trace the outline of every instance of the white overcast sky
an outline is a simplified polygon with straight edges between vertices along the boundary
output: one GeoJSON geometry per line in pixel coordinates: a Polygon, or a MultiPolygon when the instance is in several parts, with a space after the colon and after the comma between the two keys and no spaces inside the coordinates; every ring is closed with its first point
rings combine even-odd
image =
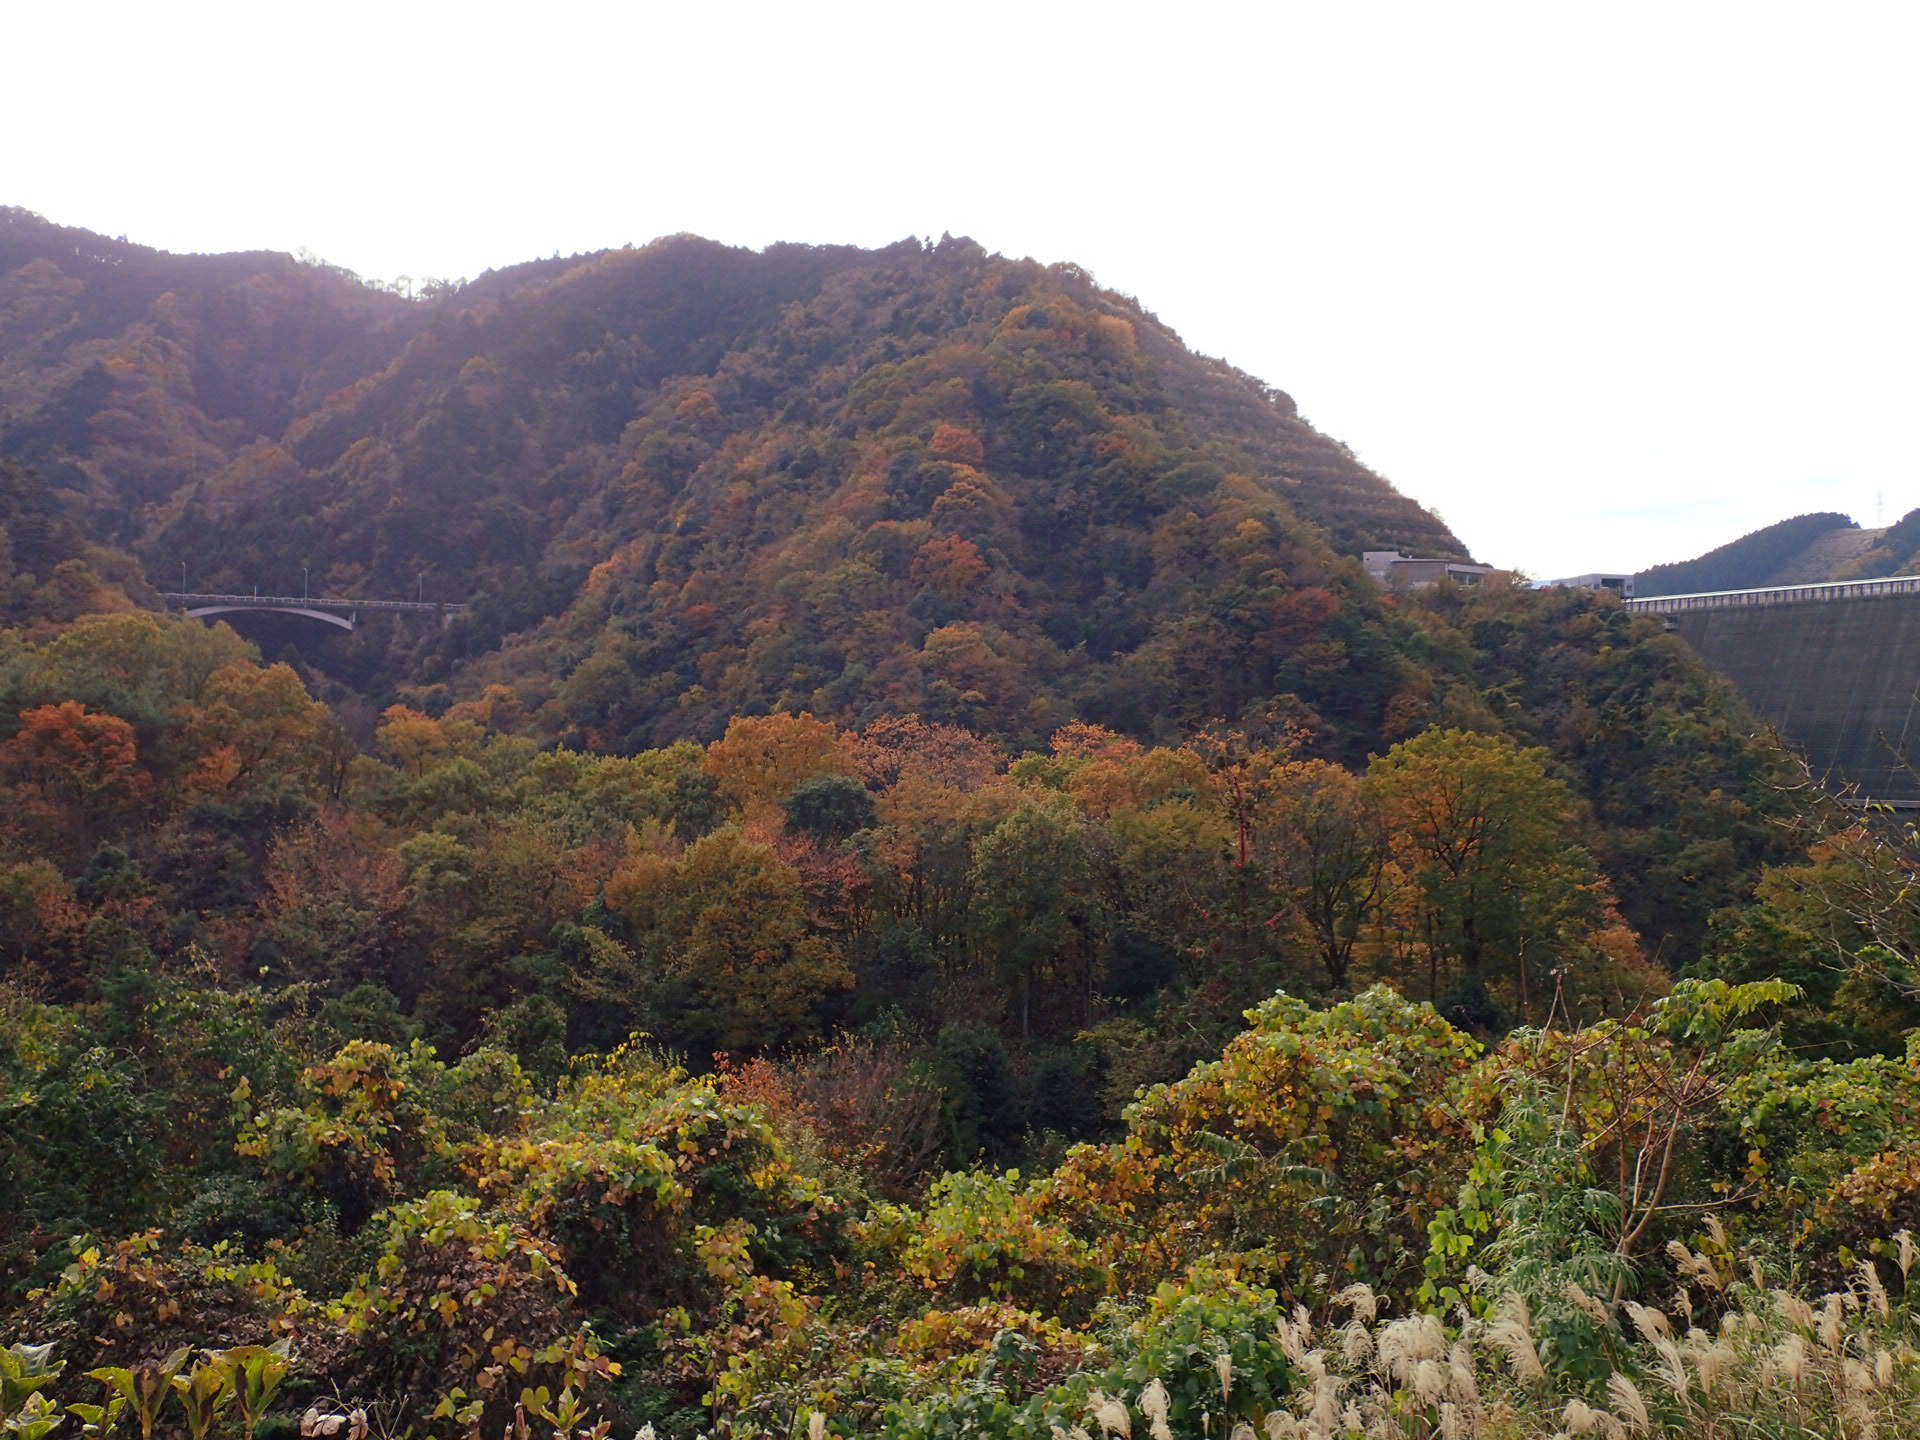
{"type": "Polygon", "coordinates": [[[493,266],[691,231],[753,247],[781,240],[875,244],[951,230],[1003,252],[1078,263],[1174,325],[1186,341],[1293,393],[1307,417],[1449,522],[1480,558],[1543,576],[1680,559],[1793,513],[1837,508],[1868,524],[1920,505],[1920,201],[1920,7],[1904,4],[1491,3],[1046,4],[487,4],[65,3],[7,0],[0,32],[10,60],[0,102],[0,202],[170,250],[306,249],[371,277],[471,276],[493,266]]]}

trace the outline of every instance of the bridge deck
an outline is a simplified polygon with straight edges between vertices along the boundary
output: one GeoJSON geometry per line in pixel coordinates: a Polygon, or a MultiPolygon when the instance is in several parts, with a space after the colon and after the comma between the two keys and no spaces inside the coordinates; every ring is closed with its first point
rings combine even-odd
{"type": "Polygon", "coordinates": [[[1692,610],[1727,609],[1868,599],[1920,593],[1920,575],[1880,579],[1823,583],[1635,598],[1622,602],[1628,610],[1645,613],[1668,614],[1692,610]]]}
{"type": "Polygon", "coordinates": [[[185,606],[202,605],[224,605],[263,608],[288,608],[342,610],[372,610],[435,613],[462,612],[468,608],[465,603],[386,600],[327,597],[248,595],[178,592],[162,592],[162,598],[168,602],[185,606]]]}

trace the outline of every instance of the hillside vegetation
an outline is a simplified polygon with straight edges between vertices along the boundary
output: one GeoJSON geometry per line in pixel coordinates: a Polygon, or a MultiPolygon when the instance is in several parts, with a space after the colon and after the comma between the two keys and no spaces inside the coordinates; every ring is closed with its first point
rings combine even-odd
{"type": "Polygon", "coordinates": [[[413,307],[342,272],[273,253],[181,257],[49,223],[23,210],[0,207],[0,451],[26,461],[73,503],[75,514],[97,541],[127,542],[142,538],[182,488],[210,478],[261,437],[276,437],[329,392],[388,360],[418,317],[413,307]]]}
{"type": "Polygon", "coordinates": [[[0,476],[0,1419],[23,1440],[575,1440],[854,1436],[1162,1440],[1895,1436],[1920,1432],[1920,1334],[1907,1285],[1920,1211],[1920,856],[1910,837],[1828,805],[1678,638],[1604,594],[1488,585],[1383,595],[1351,558],[1374,543],[1461,554],[1444,527],[1300,421],[1286,397],[1181,347],[1149,314],[1074,270],[990,257],[969,243],[747,253],[692,239],[510,270],[413,302],[282,256],[171,257],[4,215],[5,446],[0,476]],[[194,583],[235,588],[308,565],[316,591],[471,594],[476,614],[449,628],[369,621],[349,637],[245,620],[254,636],[160,612],[150,584],[185,559],[194,583]]]}
{"type": "Polygon", "coordinates": [[[1871,548],[1833,579],[1856,579],[1920,573],[1920,508],[1909,512],[1893,525],[1878,533],[1871,548]]]}
{"type": "Polygon", "coordinates": [[[1858,528],[1850,518],[1830,511],[1798,516],[1758,530],[1691,560],[1651,567],[1635,577],[1636,595],[1653,596],[1760,587],[1770,582],[1775,573],[1821,538],[1837,530],[1858,528]]]}
{"type": "Polygon", "coordinates": [[[1724,1411],[1822,1425],[1915,1413],[1904,1270],[1854,1264],[1911,1220],[1919,1072],[1901,1047],[1913,1024],[1911,856],[1843,827],[1796,857],[1786,808],[1754,809],[1771,772],[1668,636],[1598,595],[1444,594],[1402,618],[1437,649],[1470,643],[1507,672],[1464,724],[1421,729],[1356,771],[1311,756],[1286,722],[1155,747],[1079,723],[1023,756],[961,729],[903,716],[847,731],[803,714],[734,719],[720,740],[614,756],[540,747],[494,723],[498,696],[431,715],[393,706],[361,755],[324,706],[223,627],[119,613],[6,637],[0,869],[0,1245],[12,1332],[54,1347],[14,1353],[16,1419],[35,1424],[125,1391],[169,1429],[239,1435],[264,1413],[490,1438],[522,1412],[557,1427],[784,1435],[817,1409],[838,1434],[1027,1436],[1119,1419],[1197,1436],[1239,1421],[1318,1434],[1549,1435],[1569,1411],[1684,1430],[1724,1411]],[[1729,904],[1678,988],[1627,918],[1634,906],[1685,916],[1708,875],[1729,904]],[[1634,807],[1684,828],[1664,861],[1637,847],[1634,807]],[[1734,856],[1778,856],[1748,906],[1734,856]],[[1603,856],[1643,866],[1638,895],[1615,889],[1603,856]],[[1555,732],[1567,758],[1524,743],[1520,717],[1555,732]],[[1753,1275],[1812,1289],[1778,1300],[1753,1275]],[[1342,1429],[1311,1425],[1327,1393],[1342,1429]]]}
{"type": "Polygon", "coordinates": [[[1695,559],[1654,567],[1636,577],[1636,594],[1650,596],[1874,578],[1920,573],[1920,510],[1915,510],[1885,529],[1864,531],[1847,516],[1826,512],[1795,517],[1750,534],[1695,559]]]}
{"type": "Polygon", "coordinates": [[[966,240],[876,250],[778,245],[759,255],[681,236],[633,251],[520,267],[415,306],[279,257],[172,258],[109,243],[83,245],[15,213],[4,281],[13,423],[1,440],[163,574],[182,564],[195,589],[288,588],[308,569],[315,592],[470,599],[476,616],[445,637],[371,627],[319,661],[358,683],[443,680],[464,696],[489,679],[511,685],[543,734],[631,747],[717,733],[729,714],[786,705],[850,719],[907,708],[1037,741],[1075,715],[1133,728],[1194,723],[1285,689],[1342,710],[1361,704],[1286,661],[1311,641],[1328,657],[1381,646],[1347,555],[1376,544],[1463,554],[1445,528],[1299,419],[1288,397],[1186,349],[1146,312],[1073,270],[993,257],[966,240]]]}

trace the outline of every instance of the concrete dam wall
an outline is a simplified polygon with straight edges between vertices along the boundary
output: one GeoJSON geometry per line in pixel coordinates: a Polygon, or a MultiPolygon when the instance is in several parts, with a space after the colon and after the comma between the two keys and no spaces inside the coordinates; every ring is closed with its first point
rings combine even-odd
{"type": "MultiPolygon", "coordinates": [[[[1856,787],[1865,799],[1920,806],[1920,780],[1900,764],[1903,752],[1920,761],[1920,595],[1889,593],[1855,598],[1744,607],[1676,609],[1669,615],[1672,626],[1708,664],[1731,680],[1757,712],[1806,754],[1816,775],[1856,787]]],[[[1634,607],[1653,609],[1661,603],[1653,600],[1634,607]]]]}

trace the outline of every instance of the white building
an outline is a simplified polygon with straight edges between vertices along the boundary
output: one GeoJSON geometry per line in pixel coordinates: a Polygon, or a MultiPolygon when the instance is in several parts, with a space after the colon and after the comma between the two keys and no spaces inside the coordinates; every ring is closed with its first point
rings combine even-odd
{"type": "Polygon", "coordinates": [[[1492,567],[1448,559],[1412,557],[1391,551],[1363,551],[1362,560],[1366,573],[1386,589],[1409,590],[1425,588],[1444,580],[1467,586],[1479,585],[1489,576],[1496,573],[1492,567]]]}
{"type": "Polygon", "coordinates": [[[1534,588],[1547,588],[1562,587],[1612,591],[1624,599],[1632,599],[1634,594],[1634,577],[1630,574],[1623,574],[1615,572],[1594,572],[1573,577],[1541,582],[1534,588]]]}

